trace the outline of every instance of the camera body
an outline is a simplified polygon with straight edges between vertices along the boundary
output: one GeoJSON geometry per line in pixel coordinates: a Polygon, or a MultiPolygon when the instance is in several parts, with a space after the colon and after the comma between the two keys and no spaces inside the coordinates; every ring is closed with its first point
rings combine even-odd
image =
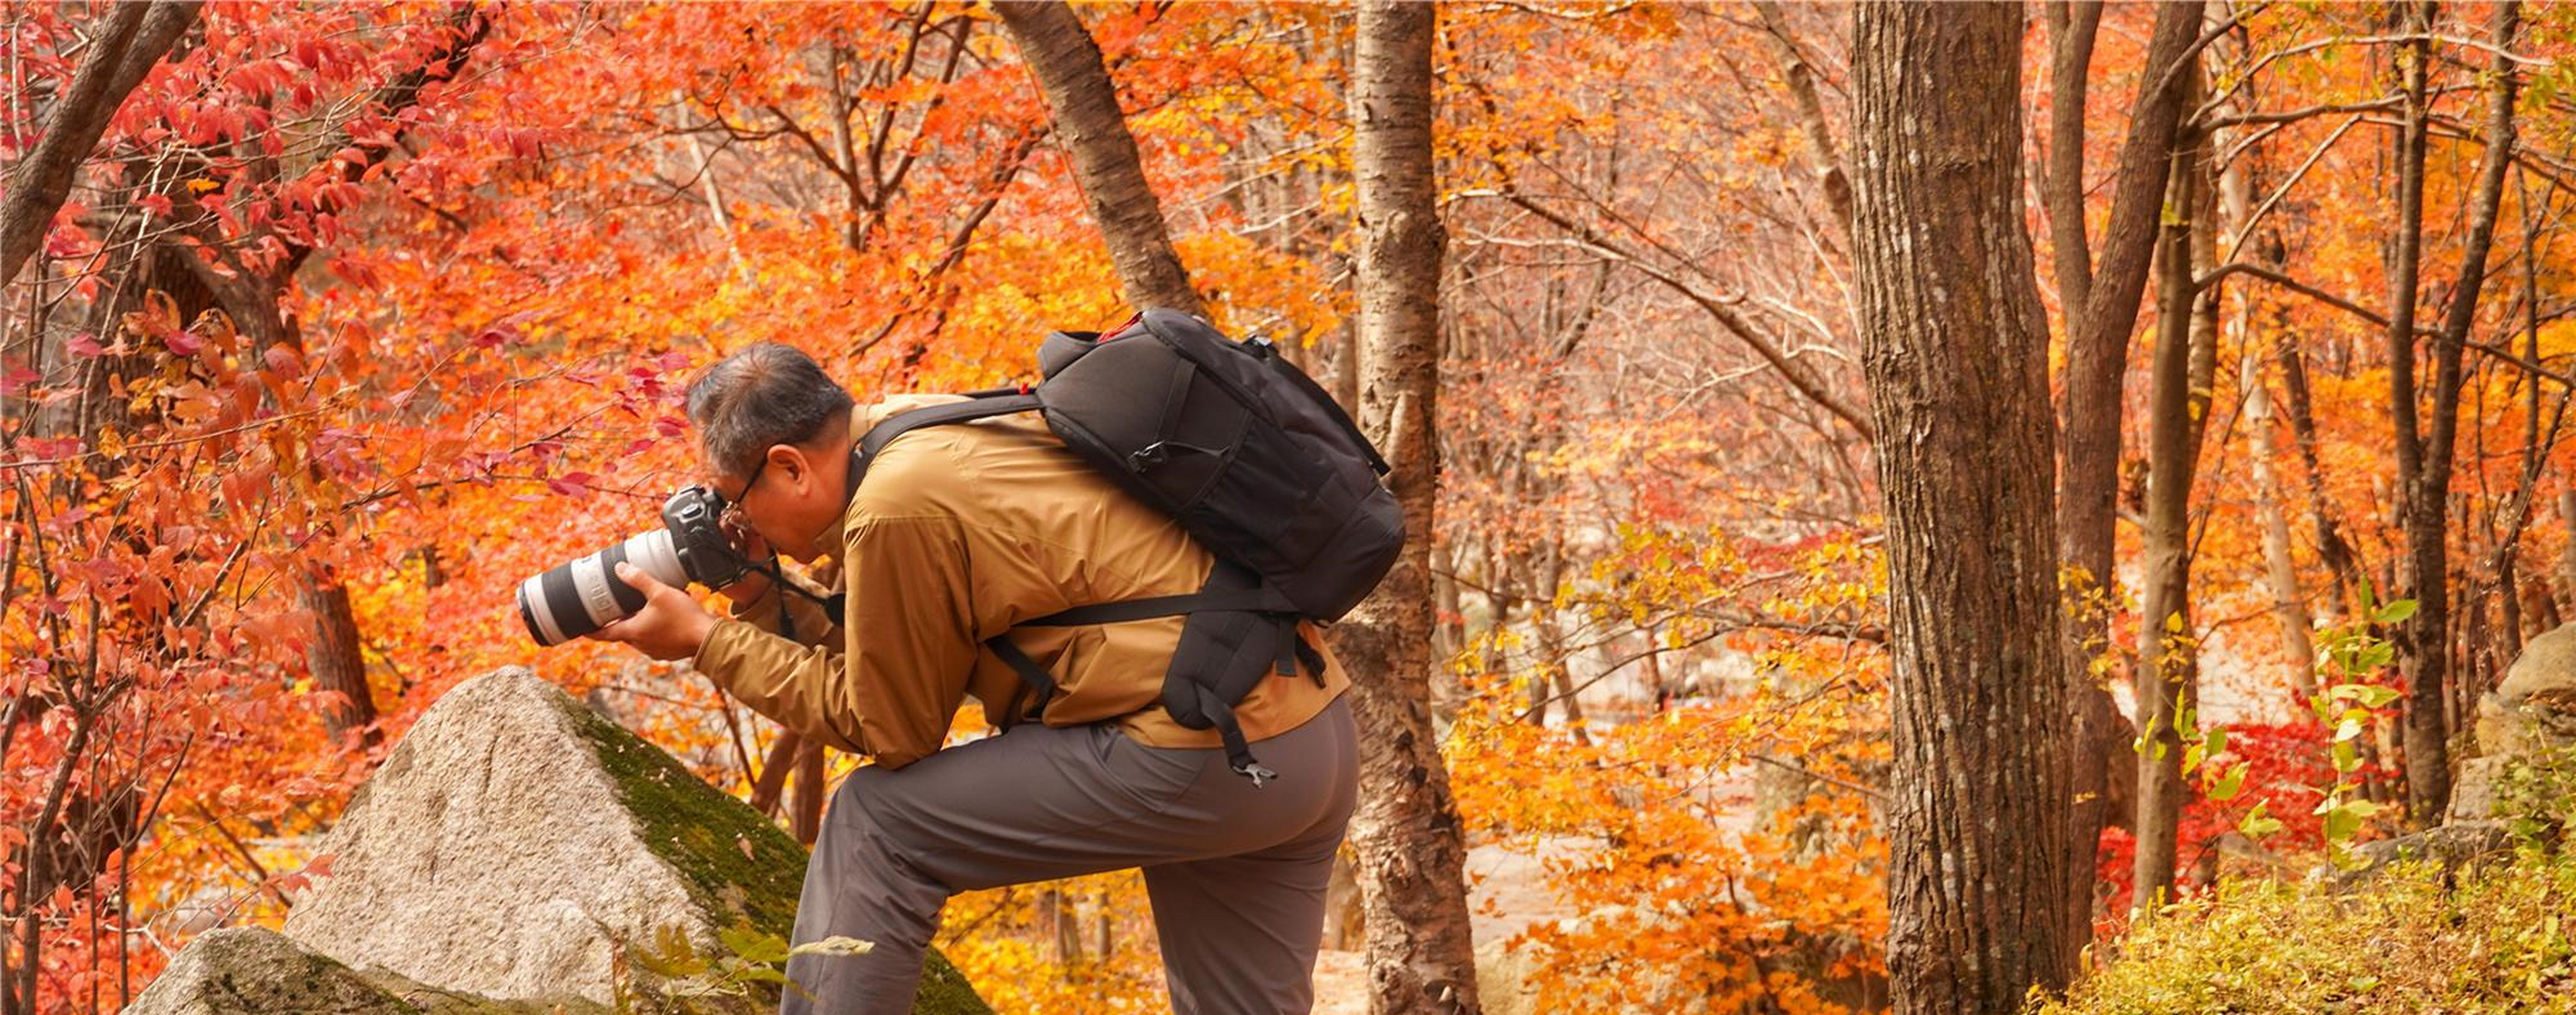
{"type": "Polygon", "coordinates": [[[727,503],[709,486],[688,486],[673,493],[661,508],[662,527],[636,534],[623,541],[527,578],[518,588],[517,605],[523,623],[538,644],[551,646],[583,636],[644,608],[644,594],[616,577],[616,563],[632,563],[665,584],[682,587],[692,582],[718,588],[733,584],[754,567],[737,549],[719,521],[727,503]]]}
{"type": "Polygon", "coordinates": [[[753,563],[739,553],[720,521],[727,503],[710,486],[694,485],[677,490],[665,502],[660,513],[665,528],[672,540],[674,553],[687,579],[712,588],[721,588],[733,584],[752,569],[753,563]]]}

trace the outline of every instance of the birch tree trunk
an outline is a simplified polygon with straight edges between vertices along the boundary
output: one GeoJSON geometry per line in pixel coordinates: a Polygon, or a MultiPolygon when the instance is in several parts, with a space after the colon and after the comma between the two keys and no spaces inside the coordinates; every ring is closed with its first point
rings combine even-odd
{"type": "Polygon", "coordinates": [[[1886,514],[1890,588],[1892,768],[1889,790],[1889,963],[1894,1011],[1900,1014],[2016,1012],[2030,987],[2061,988],[2073,970],[2080,941],[2063,912],[2076,872],[2067,840],[2073,821],[2064,742],[2066,684],[2057,575],[2045,327],[2022,209],[2020,91],[2021,8],[2012,4],[1866,4],[1856,9],[1853,51],[1856,291],[1886,514]]]}
{"type": "Polygon", "coordinates": [[[992,5],[1021,55],[1038,78],[1050,106],[1056,131],[1066,141],[1082,193],[1102,230],[1126,299],[1134,308],[1161,307],[1204,315],[1204,308],[1170,242],[1158,200],[1146,182],[1135,141],[1128,128],[1100,50],[1073,10],[1060,0],[996,3],[992,5]]]}
{"type": "MultiPolygon", "coordinates": [[[[2272,601],[2288,683],[2301,706],[2315,693],[2311,615],[2296,566],[2280,467],[2288,448],[2275,426],[2260,350],[2269,343],[2294,341],[2294,333],[2281,313],[2267,319],[2271,334],[2259,339],[2254,332],[2260,298],[2252,286],[2240,287],[2229,318],[2227,338],[2236,344],[2244,426],[2254,439],[2254,451],[2249,463],[2255,487],[2256,520],[2264,563],[2262,585],[2272,601]]],[[[2258,241],[2251,235],[2255,179],[2247,159],[2230,160],[2217,174],[2218,221],[2213,234],[2224,239],[2226,259],[2254,259],[2275,270],[2282,269],[2277,235],[2268,232],[2258,241]]],[[[2213,74],[2244,75],[2249,60],[2239,39],[2224,33],[2210,45],[2213,74]]],[[[2248,83],[2214,106],[2213,115],[2221,118],[2242,113],[2257,101],[2257,91],[2248,83]]],[[[2246,134],[2242,127],[2221,127],[2211,132],[2212,151],[2228,150],[2246,134]]],[[[2225,4],[2207,15],[2212,22],[2227,15],[2225,4]]]]}
{"type": "MultiPolygon", "coordinates": [[[[2277,462],[2286,450],[2274,426],[2269,393],[2260,367],[2263,360],[2248,349],[2240,354],[2240,387],[2245,397],[2245,424],[2257,442],[2251,464],[2256,486],[2256,504],[2265,564],[2265,585],[2272,599],[2289,684],[2302,704],[2315,694],[2313,623],[2297,573],[2277,462]]],[[[2275,335],[2273,341],[2290,341],[2286,335],[2275,335]]]]}
{"type": "Polygon", "coordinates": [[[1437,431],[1439,282],[1445,239],[1437,211],[1432,149],[1431,57],[1436,11],[1432,5],[1375,0],[1358,8],[1352,93],[1359,256],[1356,275],[1365,373],[1359,398],[1361,424],[1394,467],[1388,479],[1404,511],[1408,543],[1384,582],[1349,618],[1334,627],[1336,645],[1355,680],[1351,693],[1365,751],[1352,833],[1363,905],[1372,1014],[1479,1012],[1464,883],[1462,831],[1430,722],[1428,688],[1433,618],[1428,563],[1440,462],[1437,431]]]}

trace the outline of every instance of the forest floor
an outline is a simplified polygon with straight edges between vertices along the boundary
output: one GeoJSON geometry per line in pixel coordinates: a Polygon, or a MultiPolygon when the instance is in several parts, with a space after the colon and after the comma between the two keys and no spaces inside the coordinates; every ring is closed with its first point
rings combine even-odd
{"type": "MultiPolygon", "coordinates": [[[[1533,923],[1544,920],[1574,917],[1577,913],[1553,897],[1547,888],[1545,868],[1537,855],[1496,845],[1472,847],[1464,868],[1471,884],[1469,896],[1473,939],[1481,943],[1506,939],[1533,923]]],[[[1314,975],[1316,1015],[1365,1015],[1368,1008],[1364,952],[1327,950],[1319,954],[1314,975]]]]}

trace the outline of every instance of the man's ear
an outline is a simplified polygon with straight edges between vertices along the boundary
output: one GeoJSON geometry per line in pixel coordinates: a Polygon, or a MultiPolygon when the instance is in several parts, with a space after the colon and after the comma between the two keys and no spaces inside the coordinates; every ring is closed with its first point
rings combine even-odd
{"type": "Polygon", "coordinates": [[[791,444],[775,444],[768,449],[767,458],[772,473],[800,488],[811,482],[813,477],[812,465],[803,449],[791,444]]]}

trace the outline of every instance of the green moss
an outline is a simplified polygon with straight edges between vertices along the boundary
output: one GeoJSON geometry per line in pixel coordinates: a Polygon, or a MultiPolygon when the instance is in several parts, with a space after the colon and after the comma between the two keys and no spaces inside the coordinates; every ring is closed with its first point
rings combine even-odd
{"type": "Polygon", "coordinates": [[[369,1015],[412,1015],[421,1011],[338,961],[300,947],[266,928],[242,928],[216,932],[200,939],[198,959],[206,964],[204,976],[194,983],[195,998],[207,1011],[252,1013],[290,1010],[362,1013],[369,1015]]]}
{"type": "Polygon", "coordinates": [[[622,803],[637,820],[642,838],[655,854],[683,876],[695,901],[724,923],[738,916],[760,931],[786,936],[793,924],[805,861],[805,850],[767,818],[695,776],[669,754],[567,697],[560,705],[586,739],[592,742],[602,765],[619,788],[622,803]]]}
{"type": "Polygon", "coordinates": [[[2286,1015],[2441,1012],[2450,1015],[2576,1012],[2576,860],[2527,850],[2510,863],[2471,868],[2447,877],[2436,864],[2397,863],[2361,891],[2340,894],[2328,886],[2258,882],[2228,884],[2212,899],[2191,903],[2139,923],[2118,944],[2118,958],[2076,986],[2069,997],[2036,1005],[2038,1015],[2161,1015],[2209,1012],[2286,1015]]]}
{"type": "Polygon", "coordinates": [[[176,1010],[248,1015],[282,1012],[328,1012],[337,1015],[609,1015],[609,1008],[583,999],[505,1002],[428,986],[381,968],[357,969],[300,945],[263,926],[216,930],[195,940],[184,954],[193,971],[154,982],[131,1009],[158,1013],[176,1010]]]}
{"type": "MultiPolygon", "coordinates": [[[[786,939],[791,934],[808,855],[804,847],[755,810],[697,778],[668,753],[566,696],[559,703],[581,734],[593,744],[602,765],[619,787],[622,803],[636,818],[647,846],[684,877],[696,902],[723,922],[737,917],[756,930],[786,939]]],[[[915,1015],[991,1015],[991,1009],[954,966],[934,948],[928,952],[921,989],[914,1007],[915,1015]]]]}

